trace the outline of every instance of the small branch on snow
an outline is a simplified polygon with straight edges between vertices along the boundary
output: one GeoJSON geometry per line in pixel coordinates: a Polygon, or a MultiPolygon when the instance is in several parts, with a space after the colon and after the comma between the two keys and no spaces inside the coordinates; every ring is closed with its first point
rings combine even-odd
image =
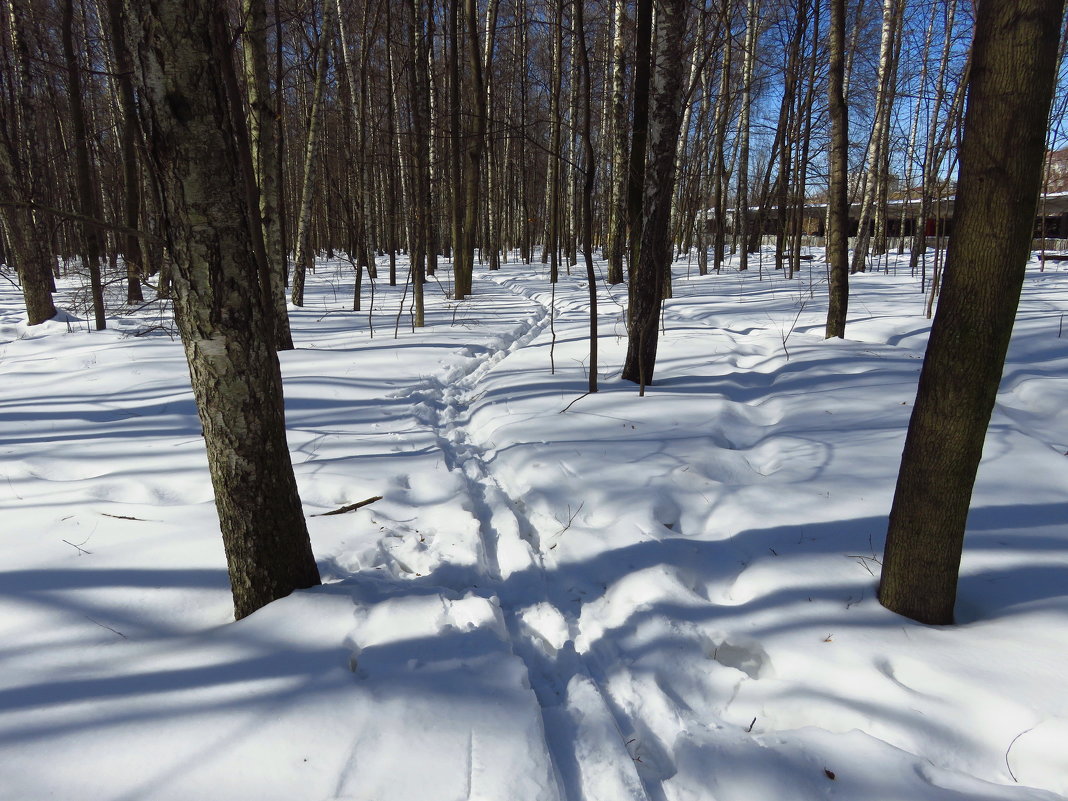
{"type": "Polygon", "coordinates": [[[881,561],[877,558],[873,556],[868,556],[857,554],[845,554],[846,557],[856,560],[869,574],[873,576],[875,575],[867,563],[872,562],[881,566],[881,561]]]}
{"type": "Polygon", "coordinates": [[[62,542],[63,542],[73,547],[78,550],[82,554],[91,555],[92,551],[91,553],[80,546],[88,542],[88,539],[84,541],[81,545],[70,542],[62,538],[62,542]]]}
{"type": "Polygon", "coordinates": [[[558,413],[562,414],[566,412],[576,403],[580,400],[590,395],[591,393],[587,392],[577,397],[573,400],[558,413]]]}
{"type": "Polygon", "coordinates": [[[780,331],[782,335],[782,342],[787,361],[791,358],[787,347],[788,340],[794,331],[799,319],[805,308],[805,303],[801,302],[796,316],[788,331],[784,332],[780,331]]]}
{"type": "Polygon", "coordinates": [[[103,516],[115,519],[124,520],[145,522],[145,520],[141,518],[131,516],[110,514],[111,513],[99,513],[103,516]]]}
{"type": "Polygon", "coordinates": [[[86,619],[95,624],[101,627],[110,631],[124,639],[129,639],[125,634],[92,618],[85,614],[86,619]]]}
{"type": "Polygon", "coordinates": [[[563,527],[556,535],[558,537],[567,531],[571,527],[574,520],[581,511],[585,503],[584,500],[572,514],[569,505],[568,510],[569,515],[567,523],[563,527]]]}
{"type": "Polygon", "coordinates": [[[1010,743],[1005,753],[1004,760],[1010,776],[1015,783],[1019,783],[1019,781],[1013,772],[1009,760],[1009,754],[1016,741],[1022,737],[1025,734],[1033,730],[1036,726],[1032,726],[1016,735],[1010,743]]]}
{"type": "Polygon", "coordinates": [[[353,511],[382,499],[384,496],[375,496],[356,503],[350,504],[328,512],[310,515],[313,516],[327,516],[343,514],[353,511]]]}

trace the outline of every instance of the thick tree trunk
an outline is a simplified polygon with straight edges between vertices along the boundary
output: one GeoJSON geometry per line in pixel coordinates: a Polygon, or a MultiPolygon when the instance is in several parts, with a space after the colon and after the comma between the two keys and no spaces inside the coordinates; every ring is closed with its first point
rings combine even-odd
{"type": "MultiPolygon", "coordinates": [[[[8,27],[12,40],[17,69],[13,82],[17,92],[17,112],[12,120],[4,121],[9,133],[0,143],[0,194],[31,205],[37,201],[43,172],[38,151],[40,140],[37,129],[37,92],[30,66],[30,55],[26,40],[29,10],[24,0],[12,0],[8,5],[8,27]]],[[[52,296],[55,259],[51,242],[44,232],[45,226],[30,208],[5,207],[3,212],[9,247],[21,284],[29,325],[37,325],[56,316],[56,310],[52,296]]]]}
{"type": "Polygon", "coordinates": [[[622,377],[638,384],[643,389],[652,382],[658,342],[658,330],[665,280],[669,272],[671,257],[670,216],[674,182],[675,151],[681,123],[683,41],[689,4],[686,0],[657,0],[657,48],[653,72],[648,133],[650,160],[646,173],[639,256],[631,277],[631,304],[627,354],[622,377]]]}
{"type": "Polygon", "coordinates": [[[259,226],[258,209],[248,201],[242,158],[233,133],[246,123],[228,98],[226,70],[233,70],[231,36],[223,7],[207,0],[162,0],[148,8],[128,0],[127,11],[136,30],[147,38],[140,42],[138,67],[146,126],[150,131],[150,154],[163,188],[165,226],[175,265],[173,280],[176,318],[183,340],[202,426],[235,602],[235,617],[242,618],[274,599],[319,582],[287,446],[280,371],[272,340],[270,277],[254,253],[255,226],[259,226]]]}
{"type": "MultiPolygon", "coordinates": [[[[54,317],[57,312],[53,301],[51,289],[51,264],[53,260],[46,240],[42,242],[37,232],[38,227],[31,209],[6,206],[0,209],[8,250],[8,263],[16,269],[20,282],[29,325],[37,325],[54,317]]],[[[0,197],[18,198],[26,195],[17,179],[12,159],[5,143],[0,142],[0,197]]]]}
{"type": "Polygon", "coordinates": [[[1025,273],[1039,189],[1047,117],[1053,92],[1057,43],[1065,0],[984,0],[976,8],[976,29],[954,218],[955,234],[950,242],[945,282],[932,329],[905,445],[889,523],[879,595],[880,602],[890,610],[928,624],[952,624],[959,566],[972,490],[1002,371],[1025,273]]]}

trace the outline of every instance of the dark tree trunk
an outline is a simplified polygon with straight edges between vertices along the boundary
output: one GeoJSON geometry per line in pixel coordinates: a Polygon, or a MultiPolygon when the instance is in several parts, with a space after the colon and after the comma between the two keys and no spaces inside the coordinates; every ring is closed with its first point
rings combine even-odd
{"type": "MultiPolygon", "coordinates": [[[[491,65],[483,65],[478,30],[477,5],[475,0],[464,0],[464,20],[467,31],[468,66],[471,74],[471,92],[473,104],[471,129],[468,137],[464,172],[463,203],[464,214],[460,234],[461,241],[454,245],[458,259],[456,272],[455,297],[460,300],[471,294],[477,229],[481,167],[484,152],[487,126],[487,103],[484,70],[491,65]]],[[[487,37],[492,39],[492,31],[487,31],[487,37]]]]}
{"type": "Polygon", "coordinates": [[[550,282],[557,283],[559,274],[560,228],[560,187],[562,122],[560,108],[562,80],[563,0],[554,0],[554,20],[552,36],[552,69],[550,106],[549,165],[547,189],[546,240],[542,258],[543,263],[548,259],[550,266],[550,282]]]}
{"type": "Polygon", "coordinates": [[[271,289],[275,327],[275,345],[278,350],[291,350],[294,346],[288,316],[286,289],[288,266],[280,225],[280,185],[275,167],[278,147],[275,105],[270,95],[267,50],[267,14],[265,0],[244,0],[243,6],[247,26],[244,43],[244,60],[250,110],[250,124],[252,144],[252,157],[259,197],[259,207],[262,221],[265,256],[271,278],[271,289]]]}
{"type": "Polygon", "coordinates": [[[849,272],[848,249],[848,110],[844,93],[845,0],[830,0],[830,57],[828,86],[831,123],[829,212],[826,245],[826,258],[828,265],[829,302],[825,337],[844,337],[848,303],[848,278],[849,272]]]}
{"type": "MultiPolygon", "coordinates": [[[[96,199],[82,90],[81,71],[74,44],[74,0],[66,0],[63,7],[62,22],[62,41],[67,70],[70,101],[71,121],[75,158],[78,211],[88,220],[100,220],[100,211],[96,199]]],[[[101,229],[91,221],[82,225],[81,238],[82,259],[89,278],[96,331],[106,329],[106,318],[101,271],[101,259],[105,250],[101,229]]]]}
{"type": "Polygon", "coordinates": [[[659,320],[665,284],[671,262],[670,217],[675,175],[675,156],[681,120],[683,41],[689,4],[686,0],[660,0],[657,4],[657,50],[652,84],[649,129],[650,162],[646,171],[640,245],[637,262],[631,276],[631,300],[628,350],[622,377],[639,384],[642,389],[652,382],[657,349],[659,320]]]}
{"type": "Polygon", "coordinates": [[[36,87],[30,65],[30,55],[25,33],[29,25],[29,10],[24,2],[10,2],[8,9],[10,31],[17,67],[13,82],[17,90],[17,112],[12,120],[3,121],[8,133],[0,142],[0,196],[27,204],[24,208],[8,206],[4,208],[4,226],[7,233],[10,253],[21,284],[29,325],[37,325],[57,315],[52,295],[53,287],[54,252],[44,224],[30,207],[38,200],[37,194],[43,181],[43,170],[38,150],[41,139],[38,135],[36,87]]]}
{"type": "MultiPolygon", "coordinates": [[[[127,42],[121,0],[107,0],[109,23],[113,52],[118,72],[115,78],[120,104],[121,134],[124,186],[124,224],[131,229],[138,229],[141,200],[141,181],[139,171],[138,144],[139,135],[136,119],[136,104],[132,76],[132,61],[127,42]]],[[[129,233],[122,248],[127,278],[127,301],[132,304],[144,300],[140,282],[145,270],[144,250],[140,237],[133,233],[129,233]]]]}
{"type": "Polygon", "coordinates": [[[426,69],[428,55],[425,25],[425,8],[422,0],[407,0],[410,17],[409,46],[413,54],[413,61],[408,74],[411,102],[411,116],[412,132],[411,141],[412,199],[411,204],[413,241],[410,245],[410,259],[415,311],[415,326],[424,326],[424,282],[431,244],[430,227],[433,208],[430,192],[430,144],[429,140],[430,110],[429,84],[426,69]]]}
{"type": "Polygon", "coordinates": [[[983,0],[977,7],[973,59],[962,144],[953,236],[949,245],[945,281],[933,324],[905,445],[889,523],[879,596],[883,606],[918,621],[931,624],[952,624],[959,566],[972,490],[1003,367],[1024,277],[1039,189],[1047,117],[1052,97],[1057,43],[1065,0],[983,0]]]}
{"type": "MultiPolygon", "coordinates": [[[[627,183],[627,193],[630,264],[632,273],[637,264],[642,235],[642,222],[649,121],[649,105],[653,4],[653,0],[637,0],[635,28],[636,48],[634,76],[632,126],[627,183]]],[[[681,44],[677,78],[681,88],[681,44]]],[[[633,307],[634,301],[633,294],[630,301],[633,307]]]]}
{"type": "Polygon", "coordinates": [[[294,241],[295,262],[291,292],[291,302],[297,306],[303,306],[306,271],[314,268],[314,250],[311,231],[313,198],[317,190],[319,160],[317,150],[322,127],[322,100],[327,79],[328,55],[331,42],[334,36],[332,29],[333,14],[330,2],[324,6],[322,29],[319,38],[316,65],[315,83],[309,116],[309,123],[303,158],[304,167],[296,234],[294,241]]]}
{"type": "Polygon", "coordinates": [[[449,250],[453,262],[454,284],[462,286],[462,274],[464,269],[461,244],[463,221],[463,206],[462,123],[460,100],[459,12],[460,0],[448,0],[446,25],[448,30],[447,69],[449,85],[449,126],[448,149],[450,180],[450,233],[449,250]]]}
{"type": "Polygon", "coordinates": [[[597,278],[593,261],[593,200],[596,166],[591,130],[592,126],[590,65],[587,48],[583,4],[581,0],[575,4],[575,24],[577,35],[579,76],[582,86],[582,120],[581,137],[583,146],[584,176],[582,199],[582,247],[585,262],[590,306],[590,357],[588,379],[588,392],[597,393],[598,346],[597,278]]]}
{"type": "Polygon", "coordinates": [[[608,216],[608,260],[607,281],[611,284],[620,284],[624,281],[623,260],[627,230],[626,200],[628,155],[627,150],[627,113],[625,89],[625,66],[624,27],[626,23],[625,0],[614,0],[614,27],[612,53],[611,116],[612,146],[612,185],[608,216]]]}
{"type": "Polygon", "coordinates": [[[173,279],[176,318],[184,344],[201,421],[234,596],[236,618],[240,618],[295,590],[320,583],[287,447],[280,371],[272,340],[273,333],[270,276],[254,252],[254,232],[260,224],[258,210],[245,193],[247,175],[237,141],[244,118],[228,98],[227,82],[233,78],[232,41],[223,6],[204,0],[163,0],[149,7],[131,3],[126,7],[136,31],[147,37],[138,44],[138,65],[144,113],[151,118],[150,154],[163,190],[165,229],[175,263],[173,279]]]}

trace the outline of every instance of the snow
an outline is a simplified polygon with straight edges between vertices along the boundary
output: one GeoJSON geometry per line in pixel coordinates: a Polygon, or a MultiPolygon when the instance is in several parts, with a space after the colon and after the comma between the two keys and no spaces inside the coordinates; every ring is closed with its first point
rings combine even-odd
{"type": "Polygon", "coordinates": [[[970,801],[1068,798],[1068,695],[1063,662],[1068,646],[1068,348],[1061,324],[1068,307],[1068,268],[1032,262],[973,500],[954,627],[927,627],[890,614],[873,597],[896,471],[929,328],[919,281],[896,256],[853,278],[846,341],[824,341],[825,280],[819,258],[789,282],[763,258],[747,272],[697,277],[693,259],[675,263],[675,297],[666,304],[656,381],[643,398],[618,376],[625,349],[625,287],[601,287],[601,392],[586,397],[588,292],[577,269],[552,291],[541,264],[477,273],[474,298],[453,304],[440,284],[427,285],[427,328],[413,332],[402,288],[377,283],[372,314],[350,312],[351,269],[325,258],[308,282],[306,307],[291,310],[297,350],[282,354],[291,451],[324,586],[294,594],[235,624],[200,430],[181,348],[163,303],[113,315],[106,332],[89,332],[75,301],[77,280],[61,282],[59,318],[28,329],[13,286],[0,286],[0,800],[287,799],[386,801],[815,801],[970,801]],[[374,496],[383,498],[348,514],[322,514],[374,496]]]}

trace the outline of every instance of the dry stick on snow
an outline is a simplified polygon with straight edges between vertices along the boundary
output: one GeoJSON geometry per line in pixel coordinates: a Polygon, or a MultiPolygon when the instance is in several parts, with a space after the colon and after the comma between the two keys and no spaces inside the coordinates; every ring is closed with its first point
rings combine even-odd
{"type": "Polygon", "coordinates": [[[1004,758],[1006,766],[1010,775],[1014,782],[1019,783],[1018,779],[1013,772],[1009,760],[1009,754],[1016,741],[1025,734],[1033,730],[1036,726],[1032,726],[1016,735],[1010,743],[1006,750],[1004,758]]]}
{"type": "Polygon", "coordinates": [[[555,363],[554,359],[556,340],[555,322],[554,319],[556,282],[551,282],[551,292],[550,303],[548,313],[551,338],[549,354],[550,360],[550,371],[551,375],[555,375],[555,363]]]}
{"type": "Polygon", "coordinates": [[[574,399],[558,413],[562,414],[566,412],[576,403],[580,400],[590,395],[590,392],[585,392],[574,399]]]}
{"type": "Polygon", "coordinates": [[[328,512],[310,515],[313,516],[327,516],[343,514],[353,511],[382,499],[383,496],[375,496],[356,503],[350,504],[328,512]]]}
{"type": "Polygon", "coordinates": [[[787,347],[787,341],[794,331],[798,321],[805,308],[805,303],[801,302],[796,316],[788,331],[784,333],[780,331],[782,335],[782,342],[787,361],[791,358],[787,347]]]}
{"type": "Polygon", "coordinates": [[[116,634],[124,639],[129,639],[125,634],[92,618],[85,614],[86,619],[95,624],[116,634]]]}
{"type": "Polygon", "coordinates": [[[83,545],[88,541],[88,539],[84,541],[81,545],[70,542],[64,539],[62,541],[67,544],[70,545],[76,549],[81,553],[83,553],[90,556],[92,552],[87,551],[80,546],[83,545]]]}
{"type": "Polygon", "coordinates": [[[572,525],[574,520],[584,507],[585,502],[583,500],[573,514],[570,510],[570,505],[568,508],[569,515],[567,523],[563,527],[556,535],[559,536],[566,532],[572,525]]]}

